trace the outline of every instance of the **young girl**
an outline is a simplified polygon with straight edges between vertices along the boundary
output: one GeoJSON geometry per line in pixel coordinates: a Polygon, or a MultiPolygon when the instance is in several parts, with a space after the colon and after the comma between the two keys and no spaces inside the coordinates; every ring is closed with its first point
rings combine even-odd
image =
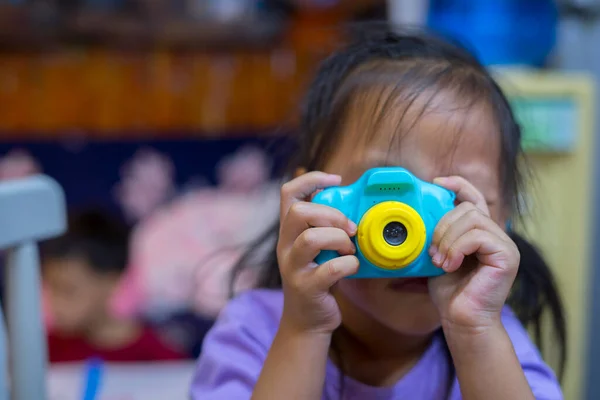
{"type": "Polygon", "coordinates": [[[563,399],[559,383],[529,338],[523,325],[534,324],[538,333],[541,312],[549,306],[561,344],[563,360],[565,332],[561,305],[548,268],[529,243],[504,229],[516,210],[521,180],[519,171],[521,134],[504,94],[488,73],[470,54],[455,46],[427,37],[382,32],[360,38],[324,62],[307,96],[302,117],[299,157],[292,166],[296,176],[281,189],[280,223],[273,233],[279,235],[272,259],[265,264],[263,288],[240,295],[227,306],[206,338],[191,391],[193,399],[487,399],[563,399]],[[423,179],[455,191],[458,205],[438,223],[429,252],[435,265],[448,273],[432,279],[344,279],[360,268],[351,239],[358,228],[339,211],[309,202],[314,193],[326,187],[354,183],[367,169],[379,166],[403,166],[423,179]],[[342,255],[318,267],[313,263],[316,254],[325,249],[337,251],[342,255]]]}

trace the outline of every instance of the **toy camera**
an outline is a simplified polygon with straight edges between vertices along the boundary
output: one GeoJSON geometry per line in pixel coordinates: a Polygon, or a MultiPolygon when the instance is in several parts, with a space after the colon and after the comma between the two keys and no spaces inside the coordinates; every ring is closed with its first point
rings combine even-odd
{"type": "MultiPolygon", "coordinates": [[[[430,245],[434,230],[438,222],[446,213],[454,208],[455,194],[445,188],[420,180],[404,168],[396,167],[385,167],[368,170],[358,181],[348,186],[327,188],[314,197],[313,202],[333,207],[341,211],[358,226],[357,234],[353,239],[357,249],[357,256],[360,262],[359,271],[350,278],[403,277],[429,277],[443,274],[443,270],[434,266],[427,251],[430,245]]],[[[315,260],[319,265],[340,255],[336,252],[328,250],[320,253],[315,260]]]]}

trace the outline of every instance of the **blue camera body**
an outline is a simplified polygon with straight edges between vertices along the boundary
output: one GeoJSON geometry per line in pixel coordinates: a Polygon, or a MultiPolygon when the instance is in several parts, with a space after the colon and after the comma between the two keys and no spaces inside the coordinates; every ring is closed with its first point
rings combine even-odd
{"type": "MultiPolygon", "coordinates": [[[[436,225],[445,214],[454,208],[455,194],[445,188],[420,180],[404,168],[398,167],[385,167],[368,170],[358,181],[348,186],[327,188],[314,197],[313,202],[329,206],[339,210],[359,227],[357,233],[353,239],[357,249],[356,255],[360,262],[359,271],[350,278],[430,277],[443,274],[443,270],[434,266],[428,252],[436,225]]],[[[339,256],[338,252],[327,250],[320,253],[316,259],[318,265],[339,256]]]]}

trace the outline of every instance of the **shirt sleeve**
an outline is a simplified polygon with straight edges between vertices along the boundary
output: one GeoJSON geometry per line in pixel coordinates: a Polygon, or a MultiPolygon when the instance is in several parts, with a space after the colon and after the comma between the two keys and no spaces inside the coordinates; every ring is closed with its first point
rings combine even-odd
{"type": "MultiPolygon", "coordinates": [[[[514,313],[506,306],[502,314],[502,320],[505,328],[510,338],[526,378],[531,388],[536,400],[564,400],[560,385],[556,376],[552,369],[545,363],[539,351],[514,313]]],[[[462,399],[458,383],[459,382],[455,382],[453,400],[458,400],[462,399]]]]}
{"type": "Polygon", "coordinates": [[[191,387],[191,400],[250,399],[269,349],[274,333],[269,330],[265,320],[267,316],[260,312],[259,304],[251,305],[246,296],[244,298],[233,300],[223,311],[215,324],[205,338],[191,387]]]}
{"type": "Polygon", "coordinates": [[[557,378],[553,371],[544,361],[539,351],[518,319],[509,308],[505,308],[503,315],[503,323],[513,344],[516,353],[536,400],[563,400],[563,396],[561,388],[557,378]]]}

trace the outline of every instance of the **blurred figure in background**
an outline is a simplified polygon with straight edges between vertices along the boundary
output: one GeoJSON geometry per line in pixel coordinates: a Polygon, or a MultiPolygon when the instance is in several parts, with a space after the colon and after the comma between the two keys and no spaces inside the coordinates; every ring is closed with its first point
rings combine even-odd
{"type": "Polygon", "coordinates": [[[231,287],[232,268],[243,254],[244,249],[274,221],[279,204],[279,184],[270,179],[271,159],[261,148],[247,146],[224,158],[215,166],[217,186],[193,185],[184,190],[178,189],[173,181],[173,166],[166,157],[150,150],[140,151],[123,170],[122,181],[118,184],[116,192],[119,203],[130,220],[139,220],[130,238],[130,265],[112,300],[113,310],[124,318],[140,317],[152,322],[161,333],[182,344],[185,352],[197,358],[205,334],[233,292],[238,293],[254,285],[255,277],[250,270],[244,271],[231,287]]]}
{"type": "Polygon", "coordinates": [[[183,359],[183,354],[166,344],[150,329],[135,320],[116,318],[110,309],[110,299],[127,265],[129,233],[127,227],[99,212],[87,212],[77,216],[72,220],[67,234],[44,244],[42,252],[42,269],[44,286],[46,290],[51,321],[50,333],[48,340],[50,362],[82,361],[92,357],[98,357],[108,361],[146,361],[183,359]]]}

